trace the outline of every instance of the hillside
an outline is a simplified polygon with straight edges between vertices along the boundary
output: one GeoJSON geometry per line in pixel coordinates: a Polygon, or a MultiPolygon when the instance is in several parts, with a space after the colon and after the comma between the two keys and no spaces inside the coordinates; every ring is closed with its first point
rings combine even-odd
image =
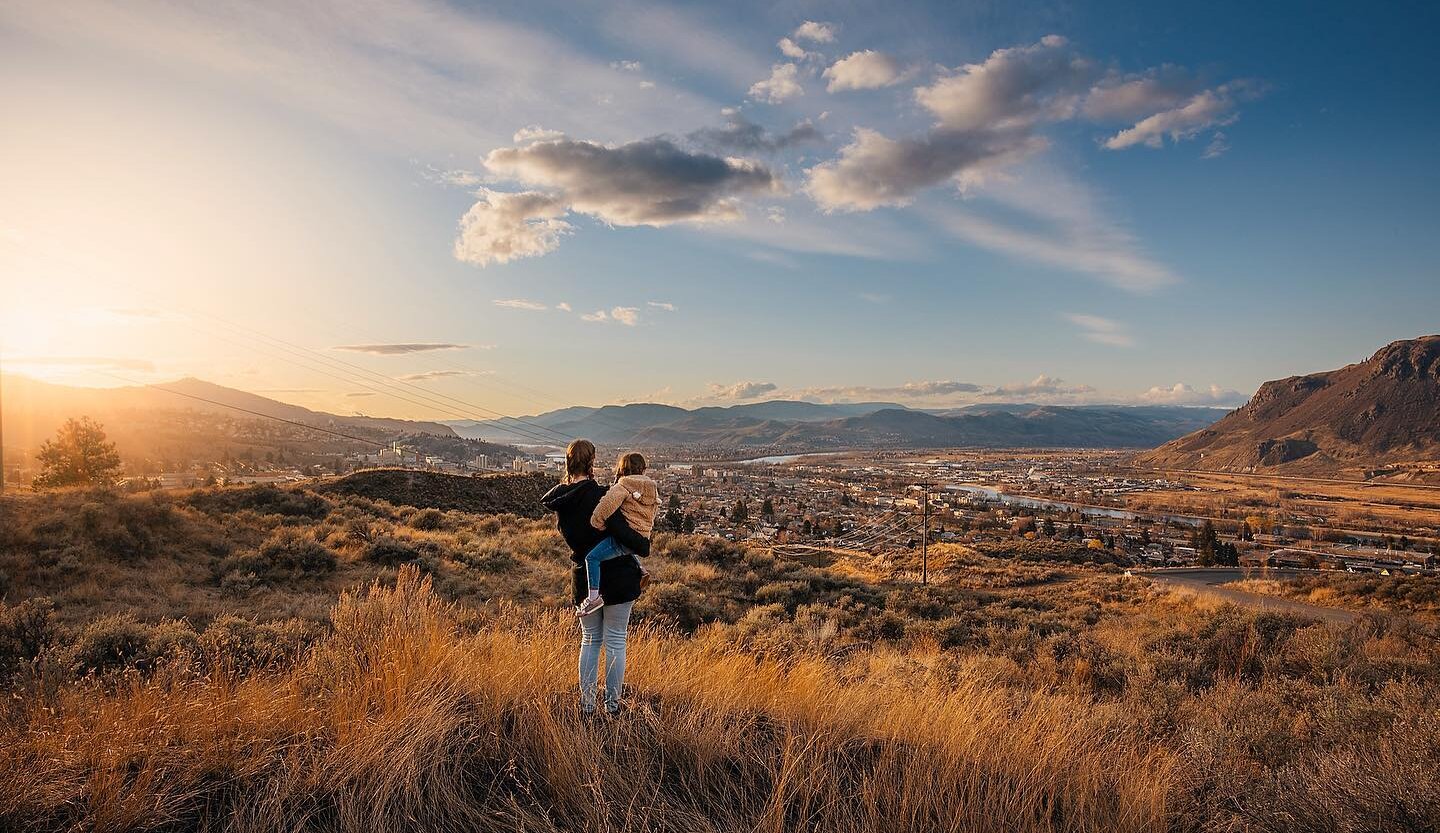
{"type": "Polygon", "coordinates": [[[447,426],[432,422],[336,415],[312,410],[194,379],[184,379],[153,387],[87,388],[55,385],[20,376],[5,375],[0,410],[4,428],[4,461],[11,482],[26,482],[35,472],[37,450],[68,418],[86,416],[99,422],[117,447],[129,475],[153,475],[165,471],[197,471],[228,476],[301,467],[317,467],[333,472],[348,455],[375,451],[378,444],[403,440],[407,447],[455,461],[467,461],[482,453],[504,461],[519,452],[512,447],[491,445],[459,437],[447,426]]]}
{"type": "Polygon", "coordinates": [[[1367,471],[1393,465],[1440,463],[1440,334],[1388,344],[1365,361],[1335,370],[1265,382],[1247,404],[1208,428],[1190,434],[1137,457],[1137,464],[1151,467],[1220,470],[1259,470],[1298,474],[1343,474],[1361,476],[1367,471]]]}
{"type": "MultiPolygon", "coordinates": [[[[687,409],[667,405],[637,404],[590,409],[569,408],[524,419],[575,436],[585,436],[602,443],[647,446],[684,446],[741,452],[943,446],[1014,447],[1152,447],[1213,422],[1225,412],[1214,409],[1178,407],[987,405],[932,412],[885,403],[833,404],[778,401],[726,407],[687,409]]],[[[513,437],[504,421],[449,423],[461,435],[499,439],[513,437]]]]}
{"type": "Polygon", "coordinates": [[[399,469],[372,469],[316,483],[312,491],[323,495],[356,496],[410,506],[486,514],[508,513],[523,517],[539,517],[543,512],[539,499],[555,482],[546,474],[497,474],[468,477],[434,472],[399,469]]]}
{"type": "Polygon", "coordinates": [[[549,519],[528,520],[476,502],[473,513],[420,506],[450,491],[372,477],[338,481],[345,489],[252,487],[126,495],[79,491],[0,497],[0,830],[36,831],[528,830],[789,831],[965,830],[980,833],[1431,830],[1440,818],[1440,739],[1433,708],[1440,686],[1433,622],[1378,617],[1341,629],[1295,616],[1218,607],[1089,562],[1085,548],[1037,540],[934,546],[930,586],[918,587],[907,555],[813,566],[715,539],[659,534],[649,564],[655,581],[637,603],[628,656],[625,708],[616,718],[585,718],[575,704],[576,624],[565,606],[569,558],[549,519]]]}

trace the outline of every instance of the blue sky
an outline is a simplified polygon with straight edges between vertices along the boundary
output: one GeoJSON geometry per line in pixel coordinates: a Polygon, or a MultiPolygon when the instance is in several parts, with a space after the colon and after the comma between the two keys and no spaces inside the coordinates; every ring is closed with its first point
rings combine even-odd
{"type": "Polygon", "coordinates": [[[0,105],[20,118],[0,136],[0,172],[13,196],[0,205],[5,366],[83,385],[195,375],[329,410],[435,417],[314,370],[339,359],[510,414],[567,404],[647,400],[720,404],[765,398],[886,399],[924,407],[994,401],[1238,404],[1263,380],[1357,362],[1388,341],[1440,331],[1435,144],[1440,64],[1428,39],[1440,15],[1433,4],[856,3],[705,4],[547,3],[445,4],[408,0],[377,4],[9,3],[0,15],[0,105]],[[315,351],[302,363],[260,333],[315,351]]]}

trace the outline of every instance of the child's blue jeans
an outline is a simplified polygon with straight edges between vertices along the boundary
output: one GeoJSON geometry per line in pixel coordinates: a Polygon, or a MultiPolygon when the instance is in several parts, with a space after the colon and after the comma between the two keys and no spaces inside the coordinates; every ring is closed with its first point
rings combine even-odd
{"type": "Polygon", "coordinates": [[[627,554],[634,555],[630,551],[618,543],[613,536],[607,536],[585,556],[588,587],[591,592],[599,592],[601,578],[600,567],[602,562],[627,554]]]}

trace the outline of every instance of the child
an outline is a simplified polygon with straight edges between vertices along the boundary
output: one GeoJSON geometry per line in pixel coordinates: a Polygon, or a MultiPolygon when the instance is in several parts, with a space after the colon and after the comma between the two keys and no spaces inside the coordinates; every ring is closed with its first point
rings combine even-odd
{"type": "MultiPolygon", "coordinates": [[[[655,482],[643,474],[648,464],[642,454],[628,451],[620,456],[615,471],[616,481],[602,498],[591,515],[591,527],[604,530],[606,518],[618,510],[636,533],[648,539],[652,532],[658,507],[658,488],[655,482]]],[[[588,596],[577,609],[577,615],[586,616],[602,607],[605,603],[599,592],[601,562],[629,553],[640,565],[640,559],[609,536],[596,545],[586,556],[588,596]]],[[[648,573],[641,564],[642,586],[648,579],[648,573]]]]}

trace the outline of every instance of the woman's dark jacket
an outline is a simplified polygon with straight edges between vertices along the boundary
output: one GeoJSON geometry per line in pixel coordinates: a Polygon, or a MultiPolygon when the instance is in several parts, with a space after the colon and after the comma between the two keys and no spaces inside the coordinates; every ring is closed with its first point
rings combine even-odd
{"type": "MultiPolygon", "coordinates": [[[[541,498],[543,506],[557,514],[558,528],[572,552],[572,597],[577,605],[586,597],[587,589],[584,556],[606,537],[613,535],[621,545],[642,556],[649,556],[651,541],[633,530],[618,511],[606,520],[606,530],[595,530],[590,523],[591,515],[606,491],[594,479],[588,478],[576,482],[558,484],[541,498]]],[[[601,572],[601,595],[608,604],[621,604],[639,598],[641,572],[633,558],[619,557],[604,562],[601,572]]]]}

